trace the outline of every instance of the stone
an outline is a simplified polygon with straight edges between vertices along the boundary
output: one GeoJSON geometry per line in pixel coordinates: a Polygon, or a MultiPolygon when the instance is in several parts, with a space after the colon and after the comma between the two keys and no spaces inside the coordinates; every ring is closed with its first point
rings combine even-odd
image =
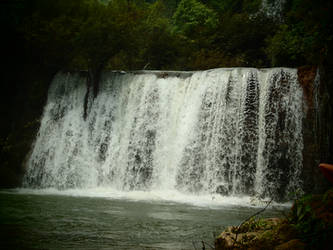
{"type": "Polygon", "coordinates": [[[227,196],[229,193],[228,189],[224,186],[223,185],[219,185],[216,189],[216,193],[221,194],[219,195],[227,196]]]}

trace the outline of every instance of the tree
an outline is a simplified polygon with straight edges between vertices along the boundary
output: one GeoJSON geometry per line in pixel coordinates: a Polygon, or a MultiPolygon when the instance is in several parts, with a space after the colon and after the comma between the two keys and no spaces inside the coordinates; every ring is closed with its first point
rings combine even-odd
{"type": "Polygon", "coordinates": [[[332,39],[333,37],[332,33],[333,27],[331,20],[332,6],[332,2],[320,0],[316,2],[308,0],[292,0],[288,2],[285,14],[285,22],[281,24],[277,32],[269,39],[266,51],[270,58],[273,66],[283,65],[294,66],[305,64],[317,64],[327,58],[331,50],[332,39]]]}
{"type": "Polygon", "coordinates": [[[215,28],[217,24],[217,16],[215,12],[211,9],[210,9],[200,2],[196,0],[182,0],[178,5],[177,9],[173,17],[174,24],[177,30],[181,32],[188,37],[192,38],[196,38],[202,36],[209,31],[215,28]]]}
{"type": "Polygon", "coordinates": [[[173,69],[177,68],[177,61],[181,54],[179,48],[182,47],[182,39],[176,34],[172,32],[172,27],[170,21],[167,17],[168,13],[165,6],[163,1],[159,0],[149,6],[148,11],[146,14],[146,19],[144,23],[144,30],[143,28],[144,40],[141,49],[142,55],[145,62],[145,66],[150,68],[157,69],[173,69]]]}

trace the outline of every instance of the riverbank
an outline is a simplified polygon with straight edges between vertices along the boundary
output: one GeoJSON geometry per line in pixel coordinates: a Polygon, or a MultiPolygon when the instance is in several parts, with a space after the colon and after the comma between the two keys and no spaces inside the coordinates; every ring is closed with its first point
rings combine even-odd
{"type": "Polygon", "coordinates": [[[239,226],[233,226],[229,227],[218,236],[215,241],[215,249],[219,250],[226,249],[275,249],[279,250],[286,249],[329,249],[333,244],[333,190],[332,188],[322,195],[307,195],[295,201],[295,202],[289,213],[282,218],[273,218],[265,219],[253,217],[239,226]]]}

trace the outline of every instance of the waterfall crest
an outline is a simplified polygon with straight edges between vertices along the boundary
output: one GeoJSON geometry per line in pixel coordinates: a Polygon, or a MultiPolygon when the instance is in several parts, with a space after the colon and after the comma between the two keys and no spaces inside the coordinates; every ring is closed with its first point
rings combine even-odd
{"type": "Polygon", "coordinates": [[[104,73],[101,78],[99,95],[95,98],[88,96],[87,115],[83,120],[86,89],[85,78],[78,73],[58,73],[51,84],[39,131],[28,164],[28,168],[24,178],[24,186],[43,188],[54,187],[59,189],[101,187],[108,187],[126,191],[131,190],[176,190],[185,193],[236,195],[253,195],[258,194],[264,197],[284,197],[290,192],[301,187],[302,156],[303,142],[302,136],[303,100],[303,92],[297,81],[297,70],[285,68],[262,69],[244,68],[232,68],[193,72],[164,72],[150,71],[126,73],[114,72],[104,73]]]}

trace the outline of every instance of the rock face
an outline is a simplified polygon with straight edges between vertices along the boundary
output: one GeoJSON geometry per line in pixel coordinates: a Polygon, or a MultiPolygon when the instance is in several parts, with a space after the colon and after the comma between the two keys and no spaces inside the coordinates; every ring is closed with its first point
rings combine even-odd
{"type": "Polygon", "coordinates": [[[329,88],[331,80],[328,72],[326,72],[324,67],[305,66],[298,68],[298,80],[303,89],[305,100],[304,107],[305,115],[303,119],[303,141],[304,145],[303,152],[303,172],[302,170],[303,189],[305,193],[321,193],[329,187],[329,183],[323,176],[318,167],[320,163],[332,163],[331,155],[332,147],[330,143],[332,139],[332,109],[329,103],[330,95],[329,88]]]}

